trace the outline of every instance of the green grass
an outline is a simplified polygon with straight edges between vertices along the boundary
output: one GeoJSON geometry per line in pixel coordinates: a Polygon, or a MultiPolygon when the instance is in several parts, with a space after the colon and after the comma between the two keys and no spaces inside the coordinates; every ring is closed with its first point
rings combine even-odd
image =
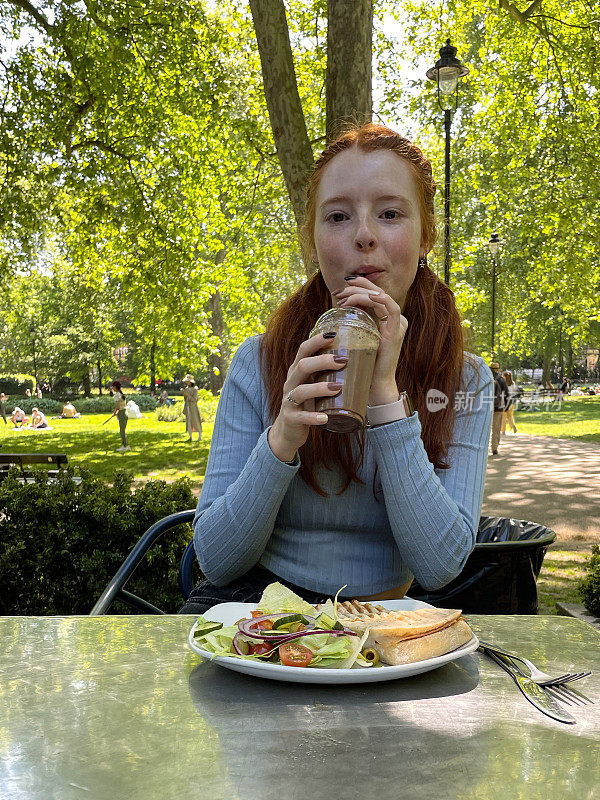
{"type": "Polygon", "coordinates": [[[515,422],[519,431],[528,434],[562,438],[568,438],[584,441],[600,443],[600,395],[593,397],[570,397],[563,402],[561,410],[554,410],[534,412],[517,411],[515,415],[515,422]]]}
{"type": "Polygon", "coordinates": [[[22,453],[39,452],[66,453],[70,464],[86,466],[103,479],[111,481],[117,469],[125,469],[133,473],[137,482],[154,479],[174,480],[187,475],[191,479],[194,492],[199,492],[205,473],[216,408],[216,399],[212,406],[201,406],[203,422],[202,440],[198,444],[195,434],[193,443],[188,443],[184,420],[173,422],[158,422],[155,412],[144,412],[144,418],[128,420],[127,434],[131,450],[124,453],[115,452],[121,444],[117,419],[113,418],[105,424],[109,414],[90,414],[74,420],[48,419],[52,429],[39,431],[13,430],[11,424],[3,425],[0,418],[0,444],[3,453],[18,452],[22,453]]]}
{"type": "Polygon", "coordinates": [[[538,582],[539,614],[557,614],[556,602],[581,603],[582,601],[577,592],[577,586],[586,574],[585,563],[591,552],[591,547],[586,551],[549,550],[546,554],[538,582]]]}

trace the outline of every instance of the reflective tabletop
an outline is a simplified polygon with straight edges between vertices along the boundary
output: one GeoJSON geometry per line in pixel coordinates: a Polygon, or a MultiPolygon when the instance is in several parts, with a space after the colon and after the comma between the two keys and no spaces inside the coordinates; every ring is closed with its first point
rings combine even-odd
{"type": "Polygon", "coordinates": [[[187,648],[187,636],[193,616],[170,616],[32,617],[0,617],[0,797],[4,799],[119,800],[190,798],[209,800],[326,800],[364,798],[383,800],[495,798],[600,798],[600,632],[581,621],[563,617],[471,616],[468,620],[479,637],[529,657],[547,671],[593,669],[595,674],[579,685],[597,704],[574,709],[575,725],[560,724],[541,714],[523,698],[508,675],[478,652],[417,677],[381,683],[336,686],[280,683],[235,673],[203,660],[187,648]]]}

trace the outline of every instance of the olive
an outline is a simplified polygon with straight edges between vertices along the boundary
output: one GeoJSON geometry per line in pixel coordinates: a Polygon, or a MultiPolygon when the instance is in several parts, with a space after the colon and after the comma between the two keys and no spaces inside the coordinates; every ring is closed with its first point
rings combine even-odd
{"type": "Polygon", "coordinates": [[[365,659],[370,662],[373,666],[377,666],[380,662],[380,658],[378,652],[372,648],[368,647],[362,650],[362,654],[365,659]]]}

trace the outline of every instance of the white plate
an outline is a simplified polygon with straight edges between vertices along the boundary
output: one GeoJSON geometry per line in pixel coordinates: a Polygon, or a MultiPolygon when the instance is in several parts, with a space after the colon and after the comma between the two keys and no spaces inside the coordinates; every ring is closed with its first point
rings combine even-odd
{"type": "MultiPolygon", "coordinates": [[[[291,667],[265,662],[240,659],[226,656],[212,657],[213,662],[234,671],[265,678],[292,682],[334,684],[353,683],[368,683],[409,677],[429,671],[477,650],[479,643],[474,634],[472,640],[459,648],[441,656],[405,665],[346,669],[336,669],[291,667]]],[[[222,622],[225,627],[235,624],[239,619],[251,617],[251,612],[256,610],[256,604],[228,602],[213,606],[203,615],[206,620],[222,622]]],[[[412,610],[418,608],[433,608],[429,604],[409,598],[404,598],[399,600],[380,601],[381,605],[390,610],[412,610]]],[[[193,634],[196,628],[194,623],[188,638],[189,646],[193,651],[210,660],[213,654],[200,648],[194,639],[193,634]]]]}

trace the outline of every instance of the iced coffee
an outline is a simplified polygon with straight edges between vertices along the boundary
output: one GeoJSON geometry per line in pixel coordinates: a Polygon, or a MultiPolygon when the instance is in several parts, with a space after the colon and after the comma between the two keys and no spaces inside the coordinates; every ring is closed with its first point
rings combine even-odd
{"type": "Polygon", "coordinates": [[[343,356],[348,359],[346,366],[340,369],[315,374],[315,382],[320,381],[339,384],[342,390],[336,396],[315,398],[315,411],[328,414],[328,423],[321,427],[332,432],[349,433],[357,430],[365,425],[367,407],[378,348],[381,337],[375,322],[369,313],[357,307],[331,309],[320,317],[310,336],[329,331],[335,331],[336,335],[331,344],[319,352],[343,356]]]}

